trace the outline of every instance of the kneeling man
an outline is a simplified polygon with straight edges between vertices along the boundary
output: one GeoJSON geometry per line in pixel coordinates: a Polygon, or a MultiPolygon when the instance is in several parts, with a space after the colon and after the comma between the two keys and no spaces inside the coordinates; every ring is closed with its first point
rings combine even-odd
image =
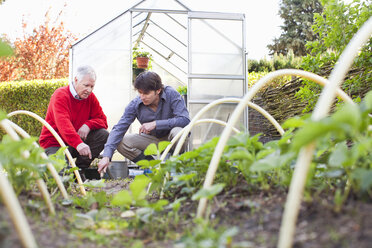
{"type": "MultiPolygon", "coordinates": [[[[48,122],[61,137],[70,151],[72,157],[76,158],[76,165],[82,169],[89,167],[94,158],[97,158],[103,149],[108,137],[107,124],[107,120],[96,97],[92,92],[95,85],[96,75],[92,67],[88,66],[83,66],[78,68],[73,82],[66,86],[57,89],[53,94],[50,100],[45,120],[48,122]]],[[[42,129],[39,140],[40,146],[44,148],[47,155],[56,153],[60,146],[50,131],[44,126],[42,129]]]]}
{"type": "Polygon", "coordinates": [[[137,162],[143,159],[147,159],[143,152],[149,144],[153,143],[157,144],[161,141],[169,141],[190,122],[189,114],[184,101],[180,94],[176,90],[169,86],[164,86],[159,75],[154,72],[146,71],[138,75],[134,83],[134,87],[138,91],[139,95],[128,104],[123,115],[119,121],[113,128],[105,145],[103,154],[103,158],[98,164],[98,172],[105,172],[108,165],[116,149],[125,157],[134,162],[137,162]],[[126,134],[129,127],[137,117],[141,125],[138,134],[126,134]]]}

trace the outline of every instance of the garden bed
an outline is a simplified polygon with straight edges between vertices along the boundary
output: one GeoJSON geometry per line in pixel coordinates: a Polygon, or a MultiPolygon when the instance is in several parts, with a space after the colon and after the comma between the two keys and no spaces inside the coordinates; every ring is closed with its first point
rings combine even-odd
{"type": "MultiPolygon", "coordinates": [[[[56,204],[56,217],[50,216],[41,199],[35,194],[21,195],[20,199],[39,247],[135,247],[187,247],[194,241],[195,246],[204,238],[213,237],[212,230],[218,233],[236,226],[239,230],[233,237],[230,247],[276,247],[281,219],[287,192],[279,188],[264,192],[251,189],[243,180],[238,186],[215,197],[210,203],[210,220],[209,227],[202,230],[197,234],[192,232],[198,229],[193,221],[193,216],[196,211],[197,201],[184,201],[179,212],[180,220],[177,224],[171,219],[157,220],[137,227],[115,228],[109,227],[111,219],[124,222],[119,208],[113,208],[107,209],[110,213],[106,227],[94,225],[85,228],[77,223],[78,218],[74,217],[77,213],[86,213],[97,208],[94,204],[87,211],[75,206],[64,206],[56,204]],[[200,241],[195,240],[199,234],[200,241]],[[191,238],[196,238],[191,242],[191,238]]],[[[325,196],[318,196],[309,201],[302,203],[300,215],[297,224],[294,247],[369,247],[372,242],[372,210],[372,201],[366,202],[349,198],[339,214],[333,210],[332,200],[325,196]]],[[[0,204],[0,247],[21,247],[17,234],[10,220],[9,215],[4,206],[0,204]]],[[[105,187],[98,189],[110,194],[115,194],[124,188],[128,188],[129,180],[118,180],[116,181],[107,181],[105,187]]]]}

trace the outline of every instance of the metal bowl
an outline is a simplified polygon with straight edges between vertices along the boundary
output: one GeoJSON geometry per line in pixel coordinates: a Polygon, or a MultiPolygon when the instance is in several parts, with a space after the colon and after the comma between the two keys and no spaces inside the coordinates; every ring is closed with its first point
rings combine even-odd
{"type": "Polygon", "coordinates": [[[129,171],[128,166],[126,161],[112,161],[108,167],[108,169],[107,171],[110,178],[111,179],[122,179],[128,177],[129,171]]]}

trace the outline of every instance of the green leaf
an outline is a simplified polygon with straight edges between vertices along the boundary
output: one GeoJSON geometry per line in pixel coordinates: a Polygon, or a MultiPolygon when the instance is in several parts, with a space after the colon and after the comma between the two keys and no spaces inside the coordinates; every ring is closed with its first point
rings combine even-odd
{"type": "Polygon", "coordinates": [[[253,159],[253,158],[252,154],[245,150],[237,150],[233,151],[229,157],[230,160],[247,160],[252,161],[253,159]]]}
{"type": "Polygon", "coordinates": [[[114,196],[111,202],[112,207],[113,206],[120,207],[124,207],[129,208],[132,202],[132,198],[130,194],[127,190],[123,190],[114,195],[114,196]]]}
{"type": "Polygon", "coordinates": [[[195,158],[197,158],[199,155],[200,154],[196,151],[188,151],[190,152],[186,152],[181,155],[180,154],[180,159],[185,160],[189,160],[195,158]]]}
{"type": "Polygon", "coordinates": [[[152,143],[145,149],[144,154],[144,155],[148,156],[149,155],[157,155],[158,153],[156,145],[153,143],[152,143]]]}
{"type": "Polygon", "coordinates": [[[189,173],[191,174],[187,174],[174,176],[174,181],[188,181],[196,176],[196,173],[189,173]]]}
{"type": "Polygon", "coordinates": [[[291,118],[287,120],[282,124],[282,128],[284,129],[293,128],[297,128],[302,127],[305,123],[305,121],[303,119],[296,117],[292,118],[291,118]]]}
{"type": "Polygon", "coordinates": [[[326,177],[329,178],[337,178],[343,175],[344,173],[344,171],[342,170],[331,170],[324,173],[325,178],[326,177]]]}
{"type": "Polygon", "coordinates": [[[257,153],[256,158],[257,160],[261,159],[274,152],[275,152],[275,149],[268,149],[266,150],[262,150],[257,153]]]}
{"type": "Polygon", "coordinates": [[[352,178],[360,183],[360,186],[363,191],[366,191],[371,189],[372,185],[372,171],[371,169],[357,168],[352,173],[352,178]]]}
{"type": "Polygon", "coordinates": [[[332,115],[331,118],[334,122],[339,124],[343,123],[348,124],[355,128],[358,128],[361,122],[361,116],[360,111],[357,105],[355,104],[345,104],[342,108],[332,115]]]}
{"type": "Polygon", "coordinates": [[[136,201],[144,199],[146,195],[146,188],[149,183],[150,183],[150,179],[147,176],[143,175],[140,175],[136,176],[133,182],[129,186],[134,200],[136,201]]]}
{"type": "Polygon", "coordinates": [[[161,141],[158,143],[158,147],[159,153],[162,153],[171,142],[167,141],[161,141]]]}
{"type": "Polygon", "coordinates": [[[161,160],[150,160],[149,162],[150,168],[152,168],[161,163],[161,160]]]}
{"type": "Polygon", "coordinates": [[[331,124],[325,120],[321,120],[323,121],[315,122],[310,122],[308,123],[300,129],[298,131],[295,135],[291,144],[291,147],[296,151],[305,146],[317,140],[317,139],[325,137],[325,135],[336,128],[336,126],[331,124]]]}
{"type": "Polygon", "coordinates": [[[149,168],[150,166],[150,162],[147,160],[141,160],[136,163],[136,164],[141,167],[145,168],[149,168]]]}
{"type": "Polygon", "coordinates": [[[370,112],[370,111],[372,108],[372,91],[369,91],[365,96],[362,102],[361,107],[361,108],[363,112],[365,111],[370,112]]]}
{"type": "Polygon", "coordinates": [[[249,134],[245,133],[241,133],[243,134],[238,134],[230,138],[229,139],[227,143],[228,146],[244,146],[249,138],[249,134]]]}
{"type": "Polygon", "coordinates": [[[161,211],[165,208],[163,207],[169,203],[169,201],[168,200],[162,199],[160,200],[159,200],[156,202],[149,205],[149,207],[155,210],[156,211],[161,211]]]}
{"type": "Polygon", "coordinates": [[[291,160],[295,157],[295,153],[287,153],[283,155],[280,155],[276,153],[273,153],[260,160],[256,161],[251,165],[250,170],[255,172],[262,171],[266,171],[281,167],[288,163],[291,160]]]}
{"type": "Polygon", "coordinates": [[[345,142],[337,144],[336,145],[335,150],[332,152],[329,158],[329,165],[336,167],[341,167],[343,164],[348,158],[347,156],[349,152],[347,146],[345,142]]]}
{"type": "Polygon", "coordinates": [[[224,183],[220,183],[218,184],[212,185],[211,187],[207,189],[203,188],[199,190],[199,191],[192,196],[192,200],[199,200],[202,198],[212,199],[213,197],[221,192],[225,186],[225,184],[224,183]]]}

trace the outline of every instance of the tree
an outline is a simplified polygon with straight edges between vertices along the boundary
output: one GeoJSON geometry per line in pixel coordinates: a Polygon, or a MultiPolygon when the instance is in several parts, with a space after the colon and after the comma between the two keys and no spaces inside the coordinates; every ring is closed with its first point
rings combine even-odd
{"type": "Polygon", "coordinates": [[[25,29],[27,25],[24,21],[23,23],[24,35],[22,39],[17,39],[13,44],[14,52],[14,56],[0,59],[0,81],[23,80],[60,78],[67,77],[69,72],[69,49],[72,43],[76,38],[69,32],[65,31],[64,26],[62,22],[52,28],[47,13],[47,17],[45,23],[34,29],[32,35],[26,34],[25,29]]]}
{"type": "MultiPolygon", "coordinates": [[[[341,54],[354,35],[368,19],[372,17],[372,0],[354,0],[347,4],[342,0],[321,0],[324,5],[324,12],[321,14],[316,14],[313,29],[319,39],[307,43],[309,54],[303,58],[302,69],[313,72],[319,75],[326,77],[330,74],[341,54]]],[[[372,37],[362,48],[348,73],[342,86],[343,90],[356,101],[360,101],[368,91],[372,89],[372,37]]],[[[302,87],[297,95],[304,100],[308,104],[305,111],[311,111],[317,101],[321,88],[315,83],[305,80],[302,87]]]]}
{"type": "Polygon", "coordinates": [[[274,38],[273,43],[267,46],[270,52],[270,56],[276,53],[286,55],[289,50],[293,50],[295,56],[305,56],[307,51],[305,46],[306,42],[315,40],[318,36],[312,31],[313,19],[314,13],[321,13],[323,8],[321,4],[318,0],[281,0],[279,13],[280,17],[284,19],[284,25],[280,26],[283,31],[279,38],[274,38]]]}

